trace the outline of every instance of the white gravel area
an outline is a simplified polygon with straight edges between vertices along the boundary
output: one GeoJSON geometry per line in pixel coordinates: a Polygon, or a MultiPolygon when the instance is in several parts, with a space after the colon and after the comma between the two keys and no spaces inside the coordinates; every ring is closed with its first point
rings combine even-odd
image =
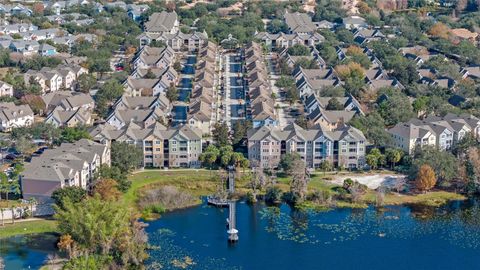
{"type": "Polygon", "coordinates": [[[367,185],[367,187],[371,189],[375,189],[381,186],[388,187],[390,188],[394,186],[398,178],[406,178],[406,175],[392,174],[375,174],[373,175],[354,175],[350,176],[344,175],[340,176],[340,175],[334,177],[330,182],[334,184],[343,185],[343,181],[347,178],[350,178],[355,181],[358,181],[359,183],[367,185]]]}

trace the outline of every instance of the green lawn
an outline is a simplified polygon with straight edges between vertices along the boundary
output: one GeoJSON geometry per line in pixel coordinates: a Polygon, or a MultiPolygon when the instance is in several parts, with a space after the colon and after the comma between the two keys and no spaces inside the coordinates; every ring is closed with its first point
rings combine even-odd
{"type": "Polygon", "coordinates": [[[52,220],[36,220],[34,221],[18,222],[14,224],[5,224],[5,226],[0,226],[0,238],[11,237],[11,236],[27,234],[40,233],[50,233],[57,232],[57,228],[56,221],[52,220]]]}
{"type": "Polygon", "coordinates": [[[217,171],[202,170],[175,170],[163,171],[153,170],[151,171],[147,170],[132,175],[128,178],[133,182],[131,188],[125,193],[124,198],[125,202],[129,205],[134,205],[138,197],[138,193],[142,188],[146,188],[149,186],[157,186],[170,185],[178,187],[180,189],[188,192],[195,196],[201,196],[208,195],[216,191],[216,185],[218,182],[218,175],[217,171]]]}

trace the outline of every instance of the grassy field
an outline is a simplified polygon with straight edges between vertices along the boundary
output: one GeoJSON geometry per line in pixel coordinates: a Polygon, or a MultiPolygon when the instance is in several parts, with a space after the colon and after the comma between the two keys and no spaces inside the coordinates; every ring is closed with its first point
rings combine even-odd
{"type": "Polygon", "coordinates": [[[18,222],[14,224],[5,224],[5,226],[0,226],[0,238],[11,237],[11,236],[27,234],[40,233],[44,233],[55,232],[57,231],[56,226],[56,221],[52,220],[37,220],[33,221],[18,222]]]}
{"type": "Polygon", "coordinates": [[[138,197],[140,191],[145,188],[171,185],[176,187],[181,190],[186,191],[195,196],[204,196],[215,192],[218,179],[217,171],[201,170],[171,170],[167,171],[153,170],[146,170],[146,171],[135,173],[128,178],[133,182],[131,188],[125,193],[124,198],[125,202],[129,205],[134,205],[138,197]]]}

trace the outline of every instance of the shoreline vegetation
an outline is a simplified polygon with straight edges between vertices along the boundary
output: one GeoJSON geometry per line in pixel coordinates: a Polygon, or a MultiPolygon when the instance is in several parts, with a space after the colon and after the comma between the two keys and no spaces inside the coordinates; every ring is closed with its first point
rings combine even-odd
{"type": "MultiPolygon", "coordinates": [[[[132,182],[131,188],[123,195],[121,200],[127,207],[131,207],[142,213],[142,219],[147,221],[157,219],[165,212],[196,206],[202,203],[201,197],[211,195],[218,191],[219,179],[219,171],[206,169],[146,170],[133,172],[129,177],[132,182]],[[142,201],[147,193],[155,197],[168,197],[164,200],[151,199],[142,201]],[[182,198],[180,202],[174,198],[182,198]]],[[[321,202],[309,199],[295,207],[299,209],[324,211],[336,208],[365,208],[369,205],[378,205],[376,190],[368,189],[356,202],[352,202],[348,196],[339,198],[337,189],[339,185],[333,184],[328,181],[332,176],[349,178],[354,174],[348,172],[326,173],[316,172],[311,174],[311,179],[308,184],[308,193],[325,192],[336,198],[333,202],[321,202]]],[[[432,207],[439,207],[451,201],[468,199],[463,194],[441,190],[433,190],[427,193],[416,194],[391,192],[386,192],[384,196],[382,206],[407,205],[411,204],[432,207]]],[[[17,221],[13,224],[6,220],[4,227],[0,227],[0,239],[17,235],[40,233],[53,233],[58,232],[55,220],[47,219],[36,220],[30,221],[17,221]]],[[[250,173],[241,171],[237,173],[235,198],[242,199],[247,198],[250,190],[248,177],[250,173]]],[[[288,192],[290,179],[286,177],[278,177],[275,186],[282,192],[288,192]]],[[[265,196],[265,191],[256,193],[259,198],[265,196]]],[[[375,174],[390,174],[393,172],[375,172],[375,174]]]]}
{"type": "MultiPolygon", "coordinates": [[[[179,207],[170,205],[162,205],[162,212],[157,215],[143,216],[147,220],[158,218],[163,212],[172,211],[197,205],[202,203],[200,197],[211,195],[217,191],[219,182],[219,170],[170,170],[166,171],[156,170],[146,170],[137,172],[131,175],[132,187],[125,195],[125,202],[134,207],[139,207],[138,201],[144,192],[164,187],[174,187],[178,188],[179,192],[187,193],[195,197],[194,201],[179,207]]],[[[323,210],[337,208],[365,208],[369,205],[385,206],[406,205],[419,205],[433,207],[439,207],[451,201],[465,200],[468,198],[462,194],[438,189],[425,193],[409,193],[385,192],[382,204],[378,204],[376,191],[368,188],[358,201],[354,202],[346,195],[342,199],[337,198],[334,203],[325,203],[312,200],[308,200],[296,206],[299,209],[304,209],[323,210]]],[[[370,175],[368,174],[355,174],[348,172],[326,173],[316,172],[311,175],[311,179],[308,184],[308,190],[309,194],[317,192],[327,192],[334,196],[338,195],[337,188],[342,187],[337,184],[328,183],[332,176],[348,178],[354,175],[370,175]]],[[[250,172],[243,173],[241,170],[236,176],[236,192],[233,197],[240,199],[248,198],[250,190],[248,179],[250,172]]],[[[279,188],[280,192],[288,192],[289,186],[290,178],[286,177],[278,177],[277,182],[274,186],[279,188]]],[[[382,172],[376,172],[373,174],[393,174],[388,171],[382,172]]],[[[265,191],[256,194],[260,198],[265,196],[265,191]]],[[[141,206],[138,210],[142,211],[141,206]]]]}

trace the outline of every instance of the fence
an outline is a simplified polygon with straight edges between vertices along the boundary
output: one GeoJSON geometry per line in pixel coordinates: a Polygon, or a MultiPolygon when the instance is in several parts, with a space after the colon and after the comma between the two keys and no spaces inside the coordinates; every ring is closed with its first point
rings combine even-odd
{"type": "Polygon", "coordinates": [[[10,208],[4,208],[0,209],[0,219],[1,223],[10,221],[12,220],[12,216],[16,219],[22,219],[20,218],[30,217],[49,216],[54,214],[53,208],[51,204],[35,204],[31,205],[27,205],[10,208]]]}

